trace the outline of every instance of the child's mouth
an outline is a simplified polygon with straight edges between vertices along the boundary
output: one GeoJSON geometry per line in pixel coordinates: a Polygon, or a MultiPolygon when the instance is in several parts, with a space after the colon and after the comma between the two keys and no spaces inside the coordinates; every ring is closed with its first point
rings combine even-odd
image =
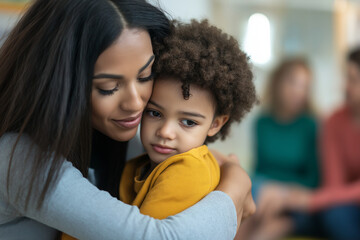
{"type": "Polygon", "coordinates": [[[167,146],[155,144],[152,144],[152,148],[155,149],[153,150],[161,154],[169,154],[174,152],[176,150],[173,148],[171,148],[167,146]]]}

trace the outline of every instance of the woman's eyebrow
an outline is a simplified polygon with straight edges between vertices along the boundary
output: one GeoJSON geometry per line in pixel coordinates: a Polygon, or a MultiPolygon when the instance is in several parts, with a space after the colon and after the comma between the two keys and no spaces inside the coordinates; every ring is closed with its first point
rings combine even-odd
{"type": "MultiPolygon", "coordinates": [[[[115,74],[111,74],[101,73],[96,75],[92,78],[95,79],[101,79],[106,78],[119,80],[124,79],[124,76],[115,74]]],[[[145,69],[152,63],[155,58],[155,57],[156,56],[152,55],[143,67],[140,68],[139,73],[140,73],[145,69]]]]}
{"type": "Polygon", "coordinates": [[[101,79],[106,78],[115,79],[119,80],[125,78],[121,75],[111,74],[98,74],[94,76],[93,79],[101,79]]]}
{"type": "Polygon", "coordinates": [[[153,61],[155,57],[156,56],[152,55],[144,66],[140,68],[139,73],[140,73],[148,67],[153,61]]]}

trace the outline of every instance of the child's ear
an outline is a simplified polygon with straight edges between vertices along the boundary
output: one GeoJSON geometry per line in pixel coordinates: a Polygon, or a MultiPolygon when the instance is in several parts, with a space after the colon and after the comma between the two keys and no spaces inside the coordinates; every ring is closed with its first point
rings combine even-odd
{"type": "Polygon", "coordinates": [[[229,119],[229,115],[223,115],[219,116],[216,116],[213,121],[207,135],[210,137],[213,136],[218,133],[223,126],[229,119]]]}

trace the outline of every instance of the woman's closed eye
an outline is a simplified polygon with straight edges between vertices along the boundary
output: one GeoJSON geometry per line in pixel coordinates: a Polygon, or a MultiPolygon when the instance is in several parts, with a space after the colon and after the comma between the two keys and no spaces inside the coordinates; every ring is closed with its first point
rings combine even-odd
{"type": "Polygon", "coordinates": [[[119,90],[118,86],[117,86],[114,88],[109,90],[98,88],[98,92],[102,95],[107,96],[113,95],[115,92],[119,90]]]}
{"type": "Polygon", "coordinates": [[[145,77],[138,77],[138,81],[141,82],[145,82],[153,80],[154,76],[154,75],[152,72],[149,76],[145,77]]]}
{"type": "Polygon", "coordinates": [[[186,127],[193,127],[197,125],[198,125],[198,123],[192,120],[188,119],[183,119],[182,121],[181,119],[181,124],[186,127]]]}

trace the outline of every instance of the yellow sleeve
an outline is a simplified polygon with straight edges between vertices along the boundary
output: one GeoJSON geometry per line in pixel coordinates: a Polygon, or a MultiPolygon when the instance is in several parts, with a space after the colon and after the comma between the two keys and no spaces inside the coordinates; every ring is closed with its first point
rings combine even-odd
{"type": "Polygon", "coordinates": [[[175,162],[170,165],[158,176],[145,198],[140,207],[140,212],[146,215],[159,219],[163,219],[176,214],[188,208],[196,203],[212,191],[216,187],[211,187],[211,179],[212,175],[209,169],[203,161],[195,158],[185,158],[175,162]]]}

